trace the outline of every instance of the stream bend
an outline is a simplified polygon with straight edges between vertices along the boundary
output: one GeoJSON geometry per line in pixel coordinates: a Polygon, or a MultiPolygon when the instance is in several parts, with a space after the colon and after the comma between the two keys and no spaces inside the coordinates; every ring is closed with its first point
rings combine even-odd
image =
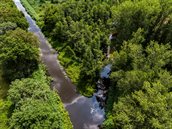
{"type": "Polygon", "coordinates": [[[26,11],[19,0],[13,0],[17,7],[24,15],[26,19],[29,24],[29,26],[28,30],[36,35],[40,41],[41,57],[41,58],[43,62],[46,66],[51,77],[53,78],[52,87],[58,90],[58,92],[65,107],[69,113],[70,118],[72,123],[74,127],[74,129],[98,129],[98,125],[100,125],[104,120],[104,110],[100,108],[99,104],[95,96],[88,98],[76,93],[76,89],[74,85],[72,84],[70,80],[66,75],[58,60],[57,61],[57,56],[56,52],[50,45],[47,40],[44,36],[40,29],[36,24],[36,23],[26,11]]]}

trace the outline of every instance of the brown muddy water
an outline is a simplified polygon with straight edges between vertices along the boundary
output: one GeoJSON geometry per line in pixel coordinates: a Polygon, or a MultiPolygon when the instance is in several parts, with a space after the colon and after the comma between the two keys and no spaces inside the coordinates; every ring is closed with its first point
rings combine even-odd
{"type": "Polygon", "coordinates": [[[98,125],[102,123],[104,120],[104,109],[101,109],[95,95],[92,96],[94,97],[88,98],[83,96],[77,93],[76,90],[75,86],[72,84],[70,80],[66,75],[63,69],[59,63],[57,59],[57,55],[56,51],[52,49],[52,48],[38,26],[37,27],[36,23],[26,11],[19,0],[13,0],[17,7],[25,16],[25,17],[29,24],[29,26],[28,30],[36,35],[40,41],[41,57],[43,63],[47,66],[49,74],[53,78],[52,87],[58,90],[58,92],[65,107],[69,114],[72,123],[74,127],[74,129],[98,129],[98,125]]]}

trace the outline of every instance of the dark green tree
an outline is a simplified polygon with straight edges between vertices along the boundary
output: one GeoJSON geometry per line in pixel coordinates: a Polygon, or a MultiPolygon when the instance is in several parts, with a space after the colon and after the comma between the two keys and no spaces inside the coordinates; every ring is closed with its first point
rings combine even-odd
{"type": "Polygon", "coordinates": [[[172,92],[169,92],[167,87],[163,85],[159,82],[154,83],[144,82],[142,89],[138,91],[136,91],[124,97],[120,97],[117,103],[114,103],[112,114],[108,118],[103,125],[103,128],[108,129],[120,128],[129,129],[139,129],[137,128],[148,129],[146,128],[152,129],[159,128],[157,129],[166,128],[171,128],[172,126],[172,97],[172,92]]]}
{"type": "Polygon", "coordinates": [[[4,77],[9,81],[13,81],[13,80],[22,78],[27,77],[32,74],[32,72],[38,68],[39,57],[39,53],[38,46],[39,43],[36,37],[32,34],[18,28],[17,30],[7,32],[4,36],[1,37],[0,44],[0,55],[3,72],[4,77]]]}
{"type": "Polygon", "coordinates": [[[145,31],[144,36],[146,40],[145,39],[144,45],[147,45],[150,41],[151,40],[155,40],[159,42],[160,43],[166,43],[170,41],[171,40],[169,35],[171,34],[171,30],[169,30],[171,27],[171,15],[172,11],[171,7],[172,1],[170,0],[166,1],[156,0],[152,0],[150,1],[148,0],[130,1],[131,0],[123,2],[117,6],[115,5],[111,8],[112,10],[112,15],[113,19],[112,22],[114,30],[114,31],[118,32],[118,37],[117,35],[118,40],[113,44],[121,43],[120,44],[124,41],[122,40],[127,40],[131,38],[133,32],[136,32],[138,28],[143,28],[145,31]]]}

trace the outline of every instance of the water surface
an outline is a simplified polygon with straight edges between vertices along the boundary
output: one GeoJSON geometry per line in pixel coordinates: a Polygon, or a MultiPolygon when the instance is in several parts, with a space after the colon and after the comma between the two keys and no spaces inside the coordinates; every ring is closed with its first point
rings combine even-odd
{"type": "Polygon", "coordinates": [[[67,78],[63,69],[60,65],[57,59],[57,55],[56,53],[48,43],[46,39],[39,28],[36,24],[35,22],[26,11],[24,7],[21,5],[20,0],[14,0],[15,3],[17,7],[25,16],[29,24],[29,26],[28,30],[36,35],[40,41],[41,57],[41,58],[43,62],[47,67],[50,75],[53,79],[52,87],[58,90],[58,92],[65,107],[69,113],[74,129],[98,129],[98,125],[102,123],[104,119],[104,110],[100,108],[99,104],[97,101],[95,96],[88,98],[76,93],[76,88],[71,82],[69,78],[67,78]]]}

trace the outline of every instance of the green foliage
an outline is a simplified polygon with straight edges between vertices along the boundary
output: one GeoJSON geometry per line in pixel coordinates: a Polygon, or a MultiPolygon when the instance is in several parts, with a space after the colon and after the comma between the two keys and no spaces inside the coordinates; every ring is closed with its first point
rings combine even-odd
{"type": "Polygon", "coordinates": [[[7,117],[9,109],[11,105],[11,102],[9,101],[5,101],[1,99],[0,100],[0,128],[3,129],[7,129],[8,128],[7,124],[8,122],[8,118],[7,117]]]}
{"type": "Polygon", "coordinates": [[[122,40],[127,40],[131,38],[133,32],[137,32],[138,28],[143,28],[145,31],[144,35],[146,40],[145,45],[151,40],[155,40],[159,42],[160,43],[166,43],[170,41],[172,41],[170,38],[171,37],[170,35],[172,32],[170,29],[171,27],[171,17],[172,9],[170,5],[172,4],[171,0],[166,1],[156,0],[140,0],[132,1],[128,0],[116,6],[116,5],[111,8],[112,12],[113,20],[112,19],[113,29],[118,32],[117,40],[114,41],[114,45],[116,45],[116,47],[124,41],[122,40]]]}
{"type": "Polygon", "coordinates": [[[73,64],[69,66],[68,67],[66,70],[68,76],[72,78],[71,79],[74,84],[78,84],[79,77],[80,73],[80,67],[82,67],[78,65],[80,64],[73,64]]]}
{"type": "MultiPolygon", "coordinates": [[[[17,26],[23,28],[21,29],[26,29],[28,28],[28,24],[25,19],[21,11],[20,13],[14,4],[12,0],[1,0],[0,7],[0,22],[1,26],[0,24],[1,28],[4,22],[5,25],[3,26],[5,26],[10,23],[12,26],[17,25],[17,26]]],[[[14,27],[10,28],[13,29],[13,28],[14,27]]],[[[9,27],[8,28],[9,30],[9,27]]]]}
{"type": "Polygon", "coordinates": [[[102,1],[96,0],[79,0],[81,1],[73,0],[62,1],[60,0],[42,0],[41,2],[35,1],[40,4],[33,3],[31,4],[35,7],[44,3],[41,9],[45,12],[41,20],[44,22],[42,29],[45,35],[50,38],[53,47],[60,51],[59,59],[74,82],[77,82],[78,88],[82,94],[87,95],[94,92],[95,82],[99,76],[99,72],[104,61],[107,50],[107,46],[110,44],[109,37],[110,33],[114,34],[111,44],[111,50],[113,53],[110,62],[112,65],[112,69],[110,77],[111,81],[110,83],[106,110],[107,108],[107,120],[103,123],[102,128],[108,129],[121,128],[133,129],[142,128],[163,128],[172,128],[172,113],[171,93],[172,89],[172,69],[172,52],[171,48],[172,40],[172,23],[172,0],[106,0],[102,1]]]}
{"type": "Polygon", "coordinates": [[[27,2],[35,9],[37,13],[42,14],[41,18],[44,23],[42,29],[47,37],[49,37],[53,47],[60,51],[59,59],[61,64],[65,67],[68,74],[71,79],[77,81],[77,86],[81,85],[79,89],[87,89],[88,85],[91,89],[95,88],[95,81],[99,76],[98,72],[101,66],[104,55],[107,51],[107,47],[109,44],[109,39],[108,41],[111,26],[110,24],[111,13],[109,1],[101,2],[96,0],[94,1],[83,1],[85,0],[77,1],[71,0],[67,1],[63,1],[57,0],[58,1],[42,0],[41,1],[35,0],[35,1],[31,0],[27,2]],[[75,77],[71,76],[72,71],[71,66],[76,66],[76,68],[81,68],[77,72],[75,77]],[[93,76],[90,74],[93,73],[93,76]],[[39,7],[42,6],[42,8],[39,7]]]}
{"type": "Polygon", "coordinates": [[[0,34],[2,34],[0,37],[0,56],[1,64],[2,68],[0,70],[0,129],[15,128],[36,128],[59,129],[72,129],[72,125],[69,118],[68,114],[65,109],[59,97],[56,92],[50,89],[50,78],[46,74],[45,67],[39,64],[39,51],[38,47],[39,43],[37,38],[33,34],[21,29],[27,29],[28,25],[22,14],[16,8],[13,2],[8,0],[1,0],[0,7],[0,34]],[[8,92],[8,96],[6,101],[6,93],[8,89],[8,85],[3,77],[11,83],[10,88],[8,92]],[[20,26],[22,28],[16,28],[20,26]],[[38,65],[40,66],[38,70],[38,65]],[[4,75],[2,78],[2,74],[4,75]],[[24,78],[29,77],[31,78],[24,78]]]}
{"type": "MultiPolygon", "coordinates": [[[[3,57],[4,55],[9,56],[10,54],[9,50],[7,50],[8,52],[1,53],[3,50],[4,46],[7,46],[7,44],[4,44],[4,41],[7,35],[3,35],[8,32],[6,31],[13,30],[14,30],[18,27],[21,27],[22,29],[26,29],[28,28],[28,24],[25,19],[22,13],[18,11],[18,10],[14,4],[12,0],[1,0],[0,3],[0,50],[1,55],[0,56],[1,64],[4,59],[3,57]],[[6,54],[8,53],[9,55],[6,54]]],[[[9,113],[10,109],[11,103],[10,101],[6,101],[7,94],[8,88],[9,90],[9,85],[3,77],[4,70],[2,66],[0,66],[0,128],[3,129],[7,129],[8,127],[8,117],[7,117],[9,113]]],[[[12,76],[14,75],[9,75],[12,76]]],[[[11,32],[13,31],[9,31],[11,32]]],[[[8,38],[10,38],[9,36],[8,38]]],[[[13,65],[12,63],[11,65],[13,65]]]]}
{"type": "Polygon", "coordinates": [[[110,116],[106,122],[105,120],[104,127],[104,128],[111,129],[118,128],[135,129],[140,128],[145,129],[149,128],[153,129],[156,128],[160,129],[167,128],[171,128],[172,126],[172,121],[171,117],[172,113],[172,93],[168,92],[168,88],[159,82],[154,83],[144,82],[142,89],[143,90],[136,91],[124,97],[120,97],[117,104],[114,104],[113,110],[112,112],[113,116],[110,116]]]}
{"type": "MultiPolygon", "coordinates": [[[[90,1],[76,1],[70,0],[68,1],[64,1],[57,4],[47,4],[44,7],[44,14],[43,19],[44,23],[43,30],[47,37],[51,38],[52,47],[53,46],[57,47],[57,50],[60,50],[60,54],[59,58],[61,63],[67,70],[67,72],[71,71],[71,66],[75,66],[81,68],[79,72],[78,70],[77,77],[80,73],[77,86],[80,87],[77,89],[91,89],[95,88],[95,82],[99,76],[98,72],[102,64],[102,61],[104,57],[103,53],[106,53],[106,48],[109,43],[108,39],[109,35],[109,30],[110,26],[108,21],[111,16],[110,6],[106,2],[90,1]],[[59,49],[59,46],[63,46],[63,49],[59,49]],[[78,66],[75,64],[79,64],[78,66]]],[[[72,78],[71,74],[68,75],[72,78]]]]}
{"type": "Polygon", "coordinates": [[[108,115],[108,119],[103,123],[103,128],[107,129],[120,128],[130,128],[134,129],[139,128],[171,128],[171,114],[172,109],[170,107],[172,106],[170,100],[171,102],[172,77],[171,72],[165,68],[170,62],[172,56],[172,52],[170,44],[163,45],[156,42],[151,41],[148,46],[144,49],[141,44],[136,44],[131,43],[137,39],[135,38],[131,40],[124,43],[119,52],[114,52],[114,57],[112,71],[110,78],[111,78],[111,88],[118,91],[118,95],[113,95],[114,90],[112,90],[110,96],[108,100],[108,109],[113,111],[109,111],[108,115]],[[111,107],[113,101],[113,107],[111,107]]]}
{"type": "Polygon", "coordinates": [[[2,76],[2,71],[0,68],[0,99],[5,99],[7,95],[7,92],[9,88],[9,84],[6,82],[2,76]]]}
{"type": "Polygon", "coordinates": [[[16,23],[6,22],[2,22],[4,23],[0,23],[0,35],[5,33],[5,32],[9,30],[13,30],[17,28],[17,27],[16,23]]]}
{"type": "Polygon", "coordinates": [[[34,8],[30,5],[29,1],[25,0],[21,0],[22,3],[28,12],[32,17],[33,19],[38,20],[39,20],[39,17],[34,8]]]}
{"type": "Polygon", "coordinates": [[[172,33],[170,29],[172,24],[171,23],[172,7],[171,9],[172,0],[166,1],[155,0],[151,1],[146,0],[132,1],[128,0],[113,6],[111,9],[113,18],[112,22],[114,31],[118,33],[117,37],[114,38],[112,42],[117,51],[113,53],[112,65],[111,82],[109,95],[107,103],[107,120],[103,124],[103,128],[109,129],[116,128],[171,128],[171,115],[170,117],[171,109],[171,103],[165,103],[168,101],[163,97],[168,97],[170,101],[171,91],[171,59],[172,55],[170,34],[172,33]],[[149,83],[150,87],[145,89],[145,85],[148,85],[149,83]],[[140,105],[145,101],[144,106],[140,105]],[[146,93],[151,90],[151,94],[146,93]],[[165,87],[166,91],[163,91],[165,87]],[[147,108],[145,112],[145,107],[147,108]]]}
{"type": "Polygon", "coordinates": [[[68,115],[64,108],[63,104],[62,104],[60,99],[56,92],[50,90],[49,86],[50,82],[50,78],[47,77],[45,73],[45,69],[44,71],[42,66],[38,71],[34,72],[32,77],[30,78],[19,80],[13,81],[10,87],[11,87],[9,91],[8,99],[12,102],[15,109],[14,109],[11,117],[9,122],[10,126],[10,128],[40,128],[59,129],[72,129],[72,126],[68,115]]]}
{"type": "Polygon", "coordinates": [[[2,66],[3,74],[7,81],[8,79],[9,83],[11,81],[22,78],[27,77],[32,74],[33,71],[37,69],[38,65],[39,56],[38,45],[38,41],[34,35],[18,28],[17,30],[7,32],[4,36],[2,36],[0,44],[1,49],[0,51],[0,55],[2,66]]]}

